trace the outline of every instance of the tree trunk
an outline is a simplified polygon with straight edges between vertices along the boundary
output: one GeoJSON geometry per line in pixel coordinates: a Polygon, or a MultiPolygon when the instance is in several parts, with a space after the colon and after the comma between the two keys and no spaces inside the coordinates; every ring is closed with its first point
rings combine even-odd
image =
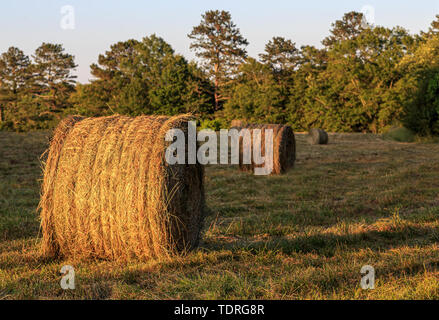
{"type": "Polygon", "coordinates": [[[4,120],[4,114],[3,105],[0,105],[0,122],[1,124],[4,120]]]}
{"type": "Polygon", "coordinates": [[[218,111],[219,107],[219,98],[217,82],[215,79],[214,100],[215,98],[215,111],[218,111]]]}
{"type": "Polygon", "coordinates": [[[214,89],[215,109],[215,111],[218,111],[219,107],[219,86],[218,75],[219,65],[217,64],[215,64],[214,69],[215,67],[215,72],[214,89]]]}

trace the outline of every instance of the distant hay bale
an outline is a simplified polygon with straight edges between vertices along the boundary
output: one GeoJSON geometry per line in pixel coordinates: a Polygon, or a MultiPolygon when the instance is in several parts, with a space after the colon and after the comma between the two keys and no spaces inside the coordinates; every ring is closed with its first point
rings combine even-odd
{"type": "Polygon", "coordinates": [[[41,200],[39,204],[43,237],[42,250],[48,256],[88,257],[110,259],[129,259],[135,257],[143,259],[164,258],[183,253],[197,245],[204,214],[203,167],[199,164],[192,165],[184,164],[169,165],[165,158],[166,147],[171,143],[164,140],[167,131],[172,128],[181,128],[187,135],[187,123],[191,118],[187,115],[173,117],[157,116],[140,116],[134,118],[116,115],[107,117],[93,118],[70,117],[62,121],[54,132],[45,166],[41,200]]]}
{"type": "Polygon", "coordinates": [[[244,126],[245,124],[244,120],[240,120],[236,119],[231,121],[231,128],[240,128],[244,126]]]}
{"type": "Polygon", "coordinates": [[[319,129],[314,128],[309,131],[308,139],[309,143],[314,145],[323,144],[327,144],[328,142],[328,133],[321,129],[319,129]]]}
{"type": "MultiPolygon", "coordinates": [[[[296,145],[294,132],[290,126],[274,124],[250,124],[242,129],[249,129],[253,140],[253,129],[261,129],[261,143],[262,141],[261,150],[262,156],[265,156],[265,129],[273,129],[273,169],[271,174],[283,174],[293,167],[296,159],[296,145]]],[[[239,169],[242,171],[249,171],[254,172],[254,169],[258,167],[263,167],[265,163],[258,165],[254,163],[253,152],[252,153],[252,157],[251,164],[244,164],[243,160],[244,140],[242,136],[240,138],[240,152],[239,169]]]]}

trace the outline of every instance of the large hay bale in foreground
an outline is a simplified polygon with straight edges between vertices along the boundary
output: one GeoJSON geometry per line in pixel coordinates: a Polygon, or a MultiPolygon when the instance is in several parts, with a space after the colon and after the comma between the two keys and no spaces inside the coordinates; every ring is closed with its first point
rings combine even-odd
{"type": "Polygon", "coordinates": [[[166,147],[171,143],[164,140],[167,131],[172,128],[181,128],[187,135],[187,127],[190,117],[186,115],[173,117],[157,116],[142,116],[134,118],[116,115],[107,117],[93,118],[70,117],[62,121],[54,132],[45,166],[40,205],[43,240],[42,248],[45,255],[54,256],[92,257],[108,259],[129,259],[135,257],[143,259],[162,258],[185,252],[197,245],[204,214],[203,166],[182,164],[169,165],[165,158],[166,147]]]}
{"type": "Polygon", "coordinates": [[[319,129],[314,128],[309,131],[308,138],[309,143],[314,145],[323,144],[327,144],[328,142],[328,133],[321,129],[319,129]]]}
{"type": "MultiPolygon", "coordinates": [[[[296,159],[296,145],[294,132],[290,126],[274,124],[251,124],[241,129],[249,129],[251,133],[252,143],[253,145],[253,129],[261,129],[261,152],[262,156],[265,156],[265,130],[269,129],[273,130],[273,169],[271,174],[283,174],[293,167],[296,159]]],[[[239,169],[242,171],[249,171],[254,172],[254,169],[258,167],[262,167],[266,164],[255,164],[253,157],[253,152],[252,150],[251,164],[243,164],[243,151],[245,147],[245,140],[242,135],[240,138],[240,146],[239,169]]]]}

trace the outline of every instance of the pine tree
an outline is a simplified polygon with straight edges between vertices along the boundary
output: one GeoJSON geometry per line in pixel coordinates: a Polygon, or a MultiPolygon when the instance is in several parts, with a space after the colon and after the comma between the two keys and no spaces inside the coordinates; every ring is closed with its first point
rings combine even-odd
{"type": "Polygon", "coordinates": [[[296,47],[295,43],[288,39],[281,37],[274,37],[265,45],[265,53],[259,55],[262,62],[270,66],[276,74],[280,74],[282,75],[294,70],[297,66],[299,61],[299,51],[296,47]]]}
{"type": "Polygon", "coordinates": [[[135,70],[131,70],[135,59],[138,55],[136,48],[139,42],[136,40],[131,39],[126,41],[121,42],[111,45],[110,50],[98,56],[98,63],[91,64],[91,73],[95,78],[108,80],[116,78],[133,76],[135,70]]]}
{"type": "Polygon", "coordinates": [[[106,113],[118,113],[134,115],[140,114],[148,108],[149,104],[147,96],[148,87],[146,81],[141,81],[142,75],[143,65],[140,64],[138,47],[139,41],[132,39],[128,39],[130,40],[118,42],[112,45],[108,51],[98,56],[98,62],[91,65],[91,73],[95,78],[90,84],[84,85],[75,97],[75,104],[77,108],[81,109],[81,113],[89,114],[87,113],[95,114],[99,112],[106,113]]]}
{"type": "Polygon", "coordinates": [[[21,50],[15,47],[10,47],[7,52],[3,53],[0,57],[0,123],[5,121],[5,110],[6,108],[10,109],[8,113],[13,114],[16,112],[19,95],[25,92],[29,87],[31,76],[29,68],[31,64],[29,57],[24,54],[21,50]]]}
{"type": "Polygon", "coordinates": [[[43,43],[39,48],[37,48],[33,57],[35,64],[33,68],[35,79],[35,87],[42,104],[46,105],[46,109],[44,113],[55,115],[60,113],[68,104],[68,99],[70,95],[74,90],[76,76],[71,73],[77,66],[74,61],[74,56],[64,52],[62,45],[58,44],[43,43]]]}
{"type": "Polygon", "coordinates": [[[325,38],[321,43],[328,48],[332,47],[339,42],[348,40],[352,40],[359,36],[364,29],[364,17],[362,13],[353,11],[348,13],[344,14],[342,20],[338,20],[332,24],[332,30],[330,30],[331,35],[325,38]]]}
{"type": "Polygon", "coordinates": [[[241,35],[240,31],[233,22],[229,12],[216,10],[214,11],[208,11],[202,15],[202,20],[200,24],[194,27],[192,31],[188,36],[192,41],[190,48],[196,52],[196,56],[202,59],[205,72],[214,83],[214,90],[215,110],[220,110],[222,101],[227,99],[226,92],[231,80],[236,76],[238,66],[242,63],[247,54],[245,48],[248,44],[247,40],[241,35]]]}

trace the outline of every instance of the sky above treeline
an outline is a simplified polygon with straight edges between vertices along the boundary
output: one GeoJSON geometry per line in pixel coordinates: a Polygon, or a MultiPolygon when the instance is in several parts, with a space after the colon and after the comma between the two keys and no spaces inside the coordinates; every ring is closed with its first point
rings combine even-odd
{"type": "Polygon", "coordinates": [[[350,11],[365,11],[376,25],[391,27],[398,25],[407,29],[412,33],[417,33],[421,30],[426,30],[439,12],[439,0],[392,0],[370,1],[346,0],[307,0],[303,1],[285,0],[224,0],[220,1],[202,0],[170,0],[166,1],[130,0],[16,0],[0,2],[0,52],[5,52],[9,46],[17,46],[30,56],[42,42],[61,43],[67,51],[75,56],[78,66],[76,73],[80,82],[85,83],[91,79],[89,64],[97,61],[98,55],[108,50],[111,44],[130,39],[140,40],[145,36],[155,33],[170,43],[177,53],[183,54],[189,60],[194,59],[194,54],[189,50],[190,40],[186,35],[201,21],[201,14],[208,10],[226,10],[231,12],[233,20],[250,43],[247,49],[250,56],[255,57],[264,50],[265,44],[274,36],[281,36],[293,40],[298,46],[305,45],[321,46],[321,40],[328,35],[332,23],[350,11]]]}

